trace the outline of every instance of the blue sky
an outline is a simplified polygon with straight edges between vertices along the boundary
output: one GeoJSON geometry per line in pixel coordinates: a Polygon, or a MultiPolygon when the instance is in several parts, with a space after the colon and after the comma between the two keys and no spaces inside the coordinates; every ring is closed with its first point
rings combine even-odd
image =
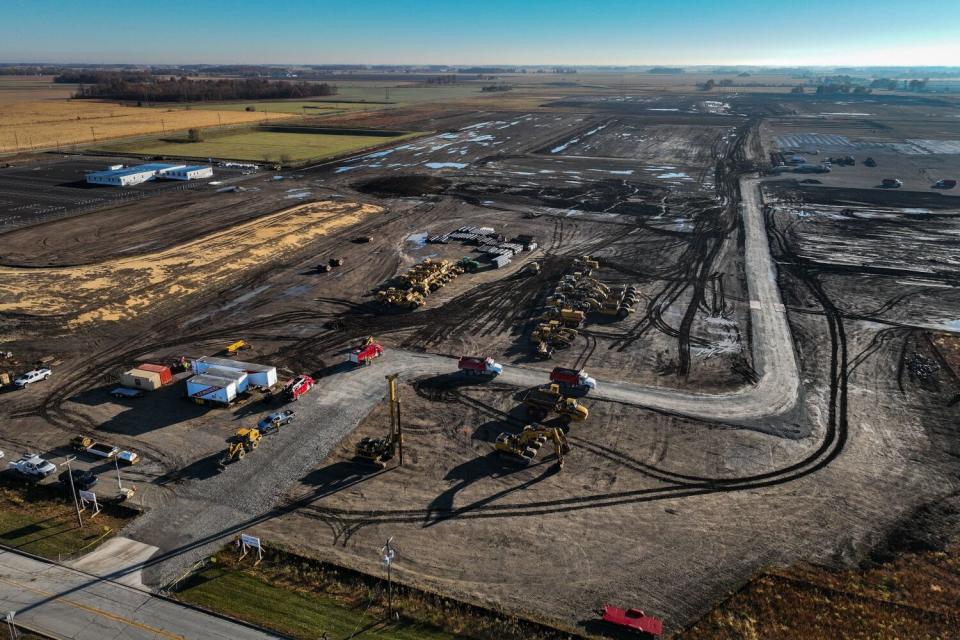
{"type": "Polygon", "coordinates": [[[357,0],[353,1],[157,0],[148,3],[110,0],[4,0],[0,32],[0,61],[174,63],[199,62],[215,63],[532,64],[744,64],[877,65],[960,64],[960,25],[957,0],[682,0],[662,1],[628,0],[487,0],[357,0]]]}

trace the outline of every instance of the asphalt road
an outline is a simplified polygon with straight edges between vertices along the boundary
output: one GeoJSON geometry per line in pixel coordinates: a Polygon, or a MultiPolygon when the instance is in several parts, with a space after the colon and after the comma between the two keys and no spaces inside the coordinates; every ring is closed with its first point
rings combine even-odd
{"type": "Polygon", "coordinates": [[[94,578],[82,572],[6,551],[0,551],[0,611],[16,611],[15,619],[30,628],[56,638],[75,640],[154,640],[158,638],[169,640],[188,638],[219,640],[264,640],[277,637],[227,620],[206,614],[127,586],[94,578]]]}

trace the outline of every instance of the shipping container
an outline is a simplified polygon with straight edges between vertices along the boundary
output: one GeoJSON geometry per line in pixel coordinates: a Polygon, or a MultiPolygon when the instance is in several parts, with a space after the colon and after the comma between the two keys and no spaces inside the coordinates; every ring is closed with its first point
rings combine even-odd
{"type": "Polygon", "coordinates": [[[202,403],[209,403],[228,404],[236,398],[237,393],[236,382],[232,379],[206,375],[196,375],[186,381],[187,395],[196,401],[202,403]]]}
{"type": "Polygon", "coordinates": [[[170,367],[163,365],[148,363],[139,363],[136,368],[140,370],[154,372],[159,374],[161,379],[161,383],[165,385],[173,381],[173,375],[170,367]]]}
{"type": "Polygon", "coordinates": [[[120,376],[120,382],[123,386],[151,391],[158,389],[162,386],[162,382],[160,374],[152,371],[148,371],[135,368],[122,373],[120,376]]]}
{"type": "Polygon", "coordinates": [[[208,367],[204,373],[204,375],[229,379],[235,381],[237,393],[243,393],[247,391],[250,383],[249,375],[242,371],[216,366],[218,367],[208,367]]]}
{"type": "Polygon", "coordinates": [[[197,374],[205,373],[209,367],[216,367],[243,372],[249,376],[249,384],[261,387],[270,387],[277,383],[277,372],[275,367],[223,358],[209,357],[204,357],[192,360],[191,365],[193,372],[197,374]]]}

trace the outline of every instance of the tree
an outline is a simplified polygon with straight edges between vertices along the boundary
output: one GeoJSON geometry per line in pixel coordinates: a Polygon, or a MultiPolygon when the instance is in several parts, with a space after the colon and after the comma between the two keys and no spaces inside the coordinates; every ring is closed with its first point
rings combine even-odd
{"type": "Polygon", "coordinates": [[[710,79],[701,85],[702,90],[706,91],[710,91],[714,88],[716,84],[714,80],[710,79]]]}
{"type": "Polygon", "coordinates": [[[802,94],[806,91],[802,85],[796,85],[791,89],[791,93],[794,94],[802,94]]]}
{"type": "Polygon", "coordinates": [[[188,131],[188,135],[190,142],[199,142],[203,141],[202,128],[190,128],[188,131]]]}
{"type": "Polygon", "coordinates": [[[732,79],[723,79],[719,82],[719,86],[724,87],[730,87],[734,84],[732,79]]]}

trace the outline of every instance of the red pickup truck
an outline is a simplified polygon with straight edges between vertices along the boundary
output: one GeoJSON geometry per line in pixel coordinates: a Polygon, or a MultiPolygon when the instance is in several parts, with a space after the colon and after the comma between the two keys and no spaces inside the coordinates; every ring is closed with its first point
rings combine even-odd
{"type": "Polygon", "coordinates": [[[598,613],[602,616],[602,621],[621,629],[628,629],[634,631],[641,637],[659,637],[663,632],[663,622],[658,618],[646,615],[643,611],[633,608],[625,610],[606,603],[598,613]]]}
{"type": "Polygon", "coordinates": [[[376,342],[372,342],[360,347],[353,349],[348,356],[349,361],[355,364],[359,364],[367,365],[371,364],[373,360],[383,354],[384,351],[383,346],[376,342]]]}
{"type": "Polygon", "coordinates": [[[286,398],[293,401],[297,400],[311,389],[315,382],[313,378],[307,375],[301,375],[286,383],[284,387],[284,394],[286,398]]]}

